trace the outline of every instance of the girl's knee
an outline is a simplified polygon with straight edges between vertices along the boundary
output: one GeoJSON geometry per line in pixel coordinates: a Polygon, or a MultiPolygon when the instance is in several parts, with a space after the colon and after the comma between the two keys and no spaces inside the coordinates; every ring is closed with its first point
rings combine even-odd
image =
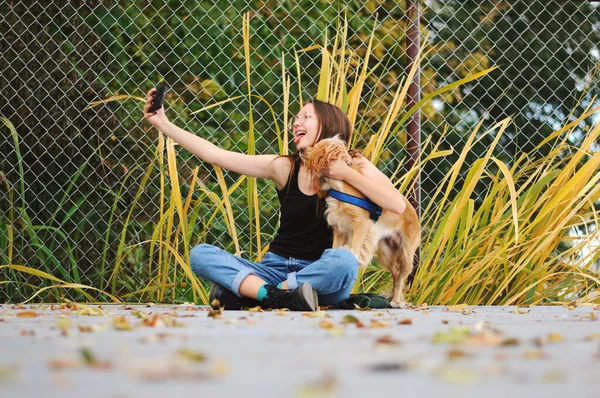
{"type": "Polygon", "coordinates": [[[331,267],[338,271],[347,274],[352,275],[356,277],[358,273],[358,261],[356,257],[350,250],[343,248],[339,248],[337,249],[330,249],[328,256],[330,258],[330,262],[331,267]]]}
{"type": "Polygon", "coordinates": [[[206,264],[206,259],[208,254],[215,251],[216,248],[212,245],[208,244],[199,244],[193,248],[190,252],[190,265],[192,270],[197,274],[202,274],[202,270],[206,264]]]}

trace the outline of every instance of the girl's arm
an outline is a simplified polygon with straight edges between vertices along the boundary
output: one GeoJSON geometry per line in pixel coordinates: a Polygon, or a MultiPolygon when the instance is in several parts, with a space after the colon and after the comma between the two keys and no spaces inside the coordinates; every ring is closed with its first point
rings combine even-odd
{"type": "Polygon", "coordinates": [[[351,185],[358,190],[375,203],[384,209],[397,213],[403,213],[406,207],[403,195],[394,187],[389,178],[373,165],[368,159],[361,155],[353,157],[353,162],[360,168],[360,172],[354,169],[342,162],[333,162],[325,173],[328,177],[344,181],[351,185]]]}
{"type": "Polygon", "coordinates": [[[281,158],[277,159],[277,155],[251,155],[225,150],[200,137],[193,134],[177,126],[169,121],[166,117],[163,108],[154,113],[147,113],[153,99],[152,95],[155,90],[153,89],[148,92],[147,98],[147,102],[144,108],[144,116],[151,124],[164,134],[172,139],[185,149],[194,154],[204,161],[216,166],[241,174],[252,177],[267,178],[275,181],[276,184],[279,188],[285,185],[287,174],[282,171],[282,165],[289,163],[286,159],[281,158]]]}

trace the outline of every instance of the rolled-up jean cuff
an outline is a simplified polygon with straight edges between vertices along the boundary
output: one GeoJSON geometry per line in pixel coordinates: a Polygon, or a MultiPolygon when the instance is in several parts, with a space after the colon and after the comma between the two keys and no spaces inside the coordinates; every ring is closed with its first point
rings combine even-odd
{"type": "Polygon", "coordinates": [[[231,288],[233,293],[235,293],[238,297],[242,297],[240,293],[239,294],[239,289],[242,282],[248,275],[253,274],[254,274],[254,271],[250,268],[246,268],[238,272],[233,281],[232,284],[231,288]]]}
{"type": "Polygon", "coordinates": [[[296,277],[296,272],[290,272],[292,273],[288,273],[288,280],[287,278],[288,284],[288,288],[289,290],[293,290],[297,288],[298,286],[297,280],[296,277]]]}

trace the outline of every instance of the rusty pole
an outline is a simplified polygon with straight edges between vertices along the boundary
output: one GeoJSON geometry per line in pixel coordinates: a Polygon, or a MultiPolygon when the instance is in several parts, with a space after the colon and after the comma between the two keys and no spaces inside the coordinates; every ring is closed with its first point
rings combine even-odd
{"type": "MultiPolygon", "coordinates": [[[[420,44],[420,0],[406,0],[408,24],[406,50],[408,62],[407,71],[411,69],[417,60],[420,44]]],[[[408,169],[410,169],[417,163],[420,156],[420,111],[416,111],[408,121],[407,130],[408,138],[407,142],[409,158],[408,169]]],[[[417,66],[417,70],[409,87],[408,96],[407,109],[409,109],[417,103],[420,99],[420,66],[417,66]]],[[[417,212],[419,219],[421,219],[420,171],[415,176],[416,180],[414,185],[414,189],[409,193],[408,199],[417,212]]],[[[414,262],[415,268],[408,278],[408,282],[412,283],[415,271],[420,262],[420,247],[415,256],[414,262]]]]}

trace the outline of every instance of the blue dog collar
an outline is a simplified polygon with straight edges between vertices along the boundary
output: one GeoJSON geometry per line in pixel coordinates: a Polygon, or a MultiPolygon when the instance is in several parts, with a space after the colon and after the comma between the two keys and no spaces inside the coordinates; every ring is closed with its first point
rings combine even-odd
{"type": "Polygon", "coordinates": [[[348,203],[362,208],[368,211],[370,216],[371,220],[377,221],[380,216],[382,212],[382,208],[367,198],[361,198],[351,195],[343,193],[333,189],[329,189],[329,196],[342,202],[348,203]]]}

